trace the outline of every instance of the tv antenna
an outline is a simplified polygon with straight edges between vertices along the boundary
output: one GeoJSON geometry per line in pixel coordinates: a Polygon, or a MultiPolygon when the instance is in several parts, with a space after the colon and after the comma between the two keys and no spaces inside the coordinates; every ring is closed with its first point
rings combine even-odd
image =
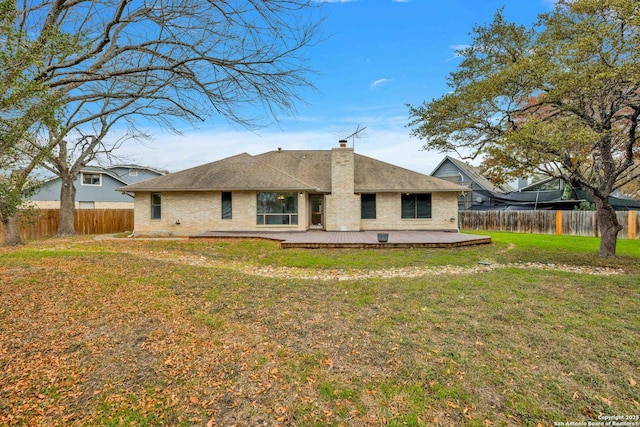
{"type": "Polygon", "coordinates": [[[367,134],[363,133],[366,129],[366,127],[358,124],[355,130],[350,134],[341,139],[348,139],[350,138],[352,143],[352,147],[355,148],[355,139],[363,137],[367,136],[365,135],[367,134]]]}

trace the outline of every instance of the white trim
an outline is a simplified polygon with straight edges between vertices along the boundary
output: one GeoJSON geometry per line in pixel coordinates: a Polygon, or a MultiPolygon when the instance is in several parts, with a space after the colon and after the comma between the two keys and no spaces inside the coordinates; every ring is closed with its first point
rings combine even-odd
{"type": "Polygon", "coordinates": [[[102,175],[104,174],[97,172],[81,172],[81,177],[80,182],[82,186],[102,187],[102,175]],[[85,182],[85,175],[97,175],[99,179],[98,178],[99,182],[98,184],[86,183],[85,182]]]}

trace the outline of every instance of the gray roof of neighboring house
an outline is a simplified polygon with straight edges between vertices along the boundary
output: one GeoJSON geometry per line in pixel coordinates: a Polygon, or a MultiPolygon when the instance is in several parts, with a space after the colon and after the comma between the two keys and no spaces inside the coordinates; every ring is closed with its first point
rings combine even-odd
{"type": "MultiPolygon", "coordinates": [[[[168,172],[149,167],[132,164],[121,165],[117,165],[105,167],[94,165],[87,165],[78,172],[83,173],[98,173],[105,174],[126,185],[130,184],[136,181],[138,179],[133,179],[127,174],[118,174],[114,171],[117,169],[125,169],[130,170],[132,169],[149,171],[157,175],[164,175],[168,172]]],[[[52,175],[42,180],[43,183],[59,179],[59,175],[52,175]]]]}
{"type": "Polygon", "coordinates": [[[548,183],[555,180],[559,180],[562,178],[554,177],[545,177],[529,184],[518,189],[517,192],[522,192],[531,191],[531,189],[546,183],[548,183]]]}
{"type": "MultiPolygon", "coordinates": [[[[120,188],[120,191],[134,192],[147,191],[193,191],[278,190],[331,192],[331,150],[277,150],[254,156],[244,153],[217,161],[120,188]]],[[[467,188],[450,182],[406,169],[358,154],[354,154],[354,183],[356,192],[413,192],[426,191],[433,192],[456,191],[468,191],[467,188]]]]}
{"type": "Polygon", "coordinates": [[[116,164],[116,165],[100,168],[102,167],[97,167],[112,176],[122,181],[126,184],[130,184],[147,179],[146,175],[140,177],[132,175],[129,172],[133,170],[150,173],[150,175],[156,175],[160,176],[165,175],[169,172],[147,166],[143,166],[132,164],[116,164]],[[125,173],[119,173],[118,170],[125,170],[125,173]]]}
{"type": "Polygon", "coordinates": [[[454,164],[457,168],[463,172],[479,186],[488,191],[499,192],[504,193],[514,191],[514,190],[509,184],[503,184],[499,186],[496,185],[480,173],[477,167],[470,165],[462,161],[449,156],[446,156],[434,170],[431,175],[433,175],[447,160],[454,164]]]}

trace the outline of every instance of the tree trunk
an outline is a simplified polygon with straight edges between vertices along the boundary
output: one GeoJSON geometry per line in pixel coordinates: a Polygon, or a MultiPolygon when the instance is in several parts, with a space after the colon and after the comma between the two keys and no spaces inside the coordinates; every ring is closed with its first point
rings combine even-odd
{"type": "Polygon", "coordinates": [[[24,244],[21,238],[18,225],[18,216],[16,213],[15,215],[8,217],[2,221],[4,227],[5,233],[5,237],[4,246],[18,246],[24,244]]]}
{"type": "Polygon", "coordinates": [[[57,235],[58,237],[74,235],[76,234],[74,225],[75,211],[75,191],[74,182],[76,178],[75,175],[67,176],[69,175],[61,176],[62,182],[60,200],[60,217],[57,235]]]}
{"type": "Polygon", "coordinates": [[[617,243],[617,233],[623,229],[623,227],[619,222],[615,211],[607,199],[603,199],[595,197],[594,199],[596,206],[596,215],[598,223],[598,227],[601,238],[599,254],[600,256],[609,257],[615,256],[617,243]]]}

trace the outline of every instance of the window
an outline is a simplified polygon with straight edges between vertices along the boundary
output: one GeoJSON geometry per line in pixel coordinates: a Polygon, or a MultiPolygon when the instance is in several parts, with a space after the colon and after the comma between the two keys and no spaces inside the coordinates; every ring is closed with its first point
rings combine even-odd
{"type": "Polygon", "coordinates": [[[403,219],[420,218],[431,218],[431,194],[402,194],[401,207],[403,219]]]}
{"type": "Polygon", "coordinates": [[[161,193],[151,193],[151,219],[153,219],[157,220],[161,219],[161,193]]]}
{"type": "Polygon", "coordinates": [[[269,192],[259,192],[257,195],[257,225],[294,225],[298,224],[298,196],[296,192],[285,192],[281,193],[269,192]]]}
{"type": "Polygon", "coordinates": [[[129,169],[129,176],[138,176],[138,170],[134,169],[129,169]]]}
{"type": "Polygon", "coordinates": [[[361,194],[361,219],[376,219],[376,194],[361,194]]]}
{"type": "Polygon", "coordinates": [[[101,184],[101,174],[95,173],[82,173],[82,185],[96,186],[100,186],[101,184]]]}
{"type": "Polygon", "coordinates": [[[232,219],[232,193],[230,192],[222,192],[221,194],[222,208],[222,219],[232,219]]]}

